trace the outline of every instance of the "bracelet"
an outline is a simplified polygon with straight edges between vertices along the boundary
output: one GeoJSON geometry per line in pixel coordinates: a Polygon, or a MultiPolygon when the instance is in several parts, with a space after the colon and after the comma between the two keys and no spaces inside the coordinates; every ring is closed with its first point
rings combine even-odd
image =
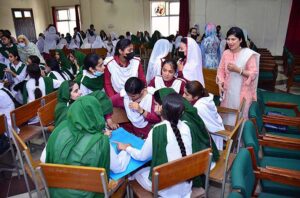
{"type": "Polygon", "coordinates": [[[242,75],[243,73],[243,69],[241,67],[241,70],[239,74],[242,75]]]}
{"type": "Polygon", "coordinates": [[[140,115],[143,115],[145,112],[144,108],[141,114],[140,112],[140,115]]]}

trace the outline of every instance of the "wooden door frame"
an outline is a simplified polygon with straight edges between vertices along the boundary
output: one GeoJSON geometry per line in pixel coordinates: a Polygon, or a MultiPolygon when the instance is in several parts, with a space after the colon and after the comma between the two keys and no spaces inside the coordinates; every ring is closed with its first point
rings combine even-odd
{"type": "MultiPolygon", "coordinates": [[[[17,18],[15,18],[14,13],[14,11],[22,11],[21,14],[22,12],[22,19],[26,17],[23,16],[23,11],[29,11],[31,12],[31,17],[33,21],[33,26],[35,34],[35,38],[37,36],[36,31],[34,17],[32,8],[11,8],[13,20],[14,25],[15,29],[15,33],[17,34],[17,30],[15,20],[19,19],[17,18]]],[[[16,36],[17,38],[17,35],[16,36]]]]}

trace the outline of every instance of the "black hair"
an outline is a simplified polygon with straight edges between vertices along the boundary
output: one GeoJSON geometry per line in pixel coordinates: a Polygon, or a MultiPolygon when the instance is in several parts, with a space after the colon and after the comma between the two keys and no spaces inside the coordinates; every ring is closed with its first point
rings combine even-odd
{"type": "Polygon", "coordinates": [[[38,56],[34,55],[30,55],[28,58],[30,59],[32,63],[34,63],[38,65],[40,64],[40,60],[38,56]]]}
{"type": "Polygon", "coordinates": [[[194,28],[197,32],[197,28],[193,27],[191,28],[190,28],[189,32],[191,33],[194,28]]]}
{"type": "Polygon", "coordinates": [[[185,37],[181,38],[181,42],[187,45],[187,39],[188,38],[185,37]]]}
{"type": "MultiPolygon", "coordinates": [[[[240,40],[242,40],[241,44],[239,45],[243,48],[246,48],[247,46],[247,44],[245,40],[244,34],[242,29],[238,27],[231,27],[228,31],[226,35],[227,38],[232,35],[236,37],[240,40]]],[[[226,42],[226,46],[225,49],[229,49],[229,47],[227,43],[226,42]]]]}
{"type": "Polygon", "coordinates": [[[12,50],[8,53],[11,54],[15,57],[17,57],[17,60],[20,61],[20,57],[18,53],[18,51],[14,50],[12,50]]]}
{"type": "Polygon", "coordinates": [[[104,40],[105,36],[107,39],[107,36],[104,30],[101,30],[99,36],[100,34],[101,39],[104,40]]]}
{"type": "Polygon", "coordinates": [[[209,95],[207,91],[200,82],[196,81],[190,81],[186,83],[185,87],[188,93],[192,95],[194,97],[198,96],[200,98],[204,97],[208,97],[209,95]]]}
{"type": "Polygon", "coordinates": [[[79,28],[75,27],[73,28],[74,32],[75,30],[78,31],[78,29],[79,28]]]}
{"type": "Polygon", "coordinates": [[[96,66],[97,66],[98,62],[101,57],[98,55],[94,53],[90,53],[92,54],[89,54],[85,57],[84,62],[84,69],[88,71],[91,66],[94,70],[96,66]]]}
{"type": "Polygon", "coordinates": [[[94,36],[95,35],[93,30],[89,29],[88,32],[90,36],[94,36]]]}
{"type": "Polygon", "coordinates": [[[184,105],[182,96],[177,93],[171,93],[165,97],[162,103],[162,117],[170,122],[172,128],[178,144],[182,155],[182,157],[186,156],[186,151],[185,146],[182,139],[180,132],[177,126],[178,124],[178,122],[184,111],[184,105]]]}
{"type": "Polygon", "coordinates": [[[126,34],[126,36],[130,36],[131,35],[129,31],[127,31],[126,34]]]}
{"type": "Polygon", "coordinates": [[[162,100],[160,96],[159,90],[156,90],[153,95],[155,101],[160,105],[162,105],[162,100]]]}
{"type": "Polygon", "coordinates": [[[125,36],[123,35],[121,35],[117,38],[120,40],[125,39],[125,36]]]}
{"type": "Polygon", "coordinates": [[[132,77],[128,79],[125,84],[125,91],[130,94],[140,94],[141,92],[145,87],[145,86],[144,82],[140,79],[136,77],[132,77]]]}
{"type": "Polygon", "coordinates": [[[113,55],[118,56],[120,55],[119,50],[120,50],[124,51],[125,49],[126,48],[132,44],[130,40],[128,39],[121,39],[123,40],[119,40],[116,45],[115,54],[113,55]]]}
{"type": "Polygon", "coordinates": [[[54,58],[49,58],[46,62],[47,66],[50,67],[52,71],[55,71],[59,73],[64,80],[66,80],[66,79],[62,72],[60,68],[59,62],[54,58]]]}
{"type": "Polygon", "coordinates": [[[93,27],[95,26],[92,24],[90,24],[90,28],[93,27]]]}
{"type": "Polygon", "coordinates": [[[13,43],[11,36],[6,30],[4,30],[2,35],[1,38],[4,37],[5,37],[11,42],[9,43],[13,43]]]}
{"type": "Polygon", "coordinates": [[[172,59],[170,60],[165,60],[162,65],[161,70],[162,70],[165,64],[167,64],[171,65],[173,69],[175,72],[176,73],[177,72],[177,68],[178,66],[176,61],[172,59]]]}
{"type": "Polygon", "coordinates": [[[41,97],[42,97],[42,92],[38,86],[39,86],[39,80],[41,76],[41,73],[40,68],[38,64],[32,63],[34,64],[29,64],[27,67],[27,72],[30,78],[33,78],[35,80],[35,84],[36,88],[35,87],[34,93],[35,99],[37,99],[41,97]]]}

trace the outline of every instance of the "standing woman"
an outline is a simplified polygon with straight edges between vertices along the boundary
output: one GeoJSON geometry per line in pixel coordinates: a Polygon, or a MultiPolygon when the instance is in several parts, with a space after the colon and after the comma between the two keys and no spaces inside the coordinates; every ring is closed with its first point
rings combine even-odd
{"type": "Polygon", "coordinates": [[[41,71],[39,65],[34,63],[27,66],[27,72],[29,76],[29,79],[26,83],[23,92],[23,100],[24,104],[34,101],[34,100],[44,96],[51,93],[55,89],[59,88],[61,84],[61,82],[57,80],[52,79],[48,77],[42,77],[41,75],[41,71]]]}
{"type": "Polygon", "coordinates": [[[149,84],[152,79],[156,76],[161,74],[161,67],[165,57],[169,54],[170,46],[169,41],[165,39],[159,39],[155,44],[153,49],[151,53],[151,57],[150,57],[146,76],[147,84],[149,84]]]}
{"type": "Polygon", "coordinates": [[[105,59],[106,64],[106,68],[104,73],[104,77],[105,83],[104,85],[105,91],[109,97],[111,97],[116,94],[120,93],[121,90],[124,89],[125,82],[131,77],[137,77],[142,80],[145,85],[145,77],[141,63],[139,58],[134,57],[133,45],[130,40],[126,39],[121,39],[117,44],[114,56],[109,58],[105,59]]]}
{"type": "MultiPolygon", "coordinates": [[[[220,95],[223,99],[220,105],[225,107],[234,109],[238,109],[243,98],[245,98],[246,101],[243,114],[243,117],[247,119],[248,117],[248,112],[251,102],[257,100],[257,89],[259,66],[259,54],[248,48],[244,37],[242,29],[238,27],[231,27],[227,33],[227,40],[226,49],[223,53],[218,70],[217,75],[217,83],[219,88],[220,95]]],[[[231,116],[224,117],[223,116],[223,120],[225,124],[233,125],[235,117],[231,116]]]]}
{"type": "MultiPolygon", "coordinates": [[[[184,122],[179,119],[184,111],[184,104],[181,96],[175,93],[176,94],[171,94],[165,97],[161,107],[156,106],[156,111],[161,117],[163,121],[155,125],[151,130],[142,148],[138,149],[134,148],[128,144],[124,144],[118,143],[118,147],[120,150],[124,150],[130,154],[132,158],[143,161],[152,158],[151,167],[147,167],[142,169],[136,173],[133,176],[143,188],[151,192],[152,190],[152,169],[156,166],[176,160],[186,156],[192,154],[192,140],[189,126],[184,122]]],[[[159,191],[158,193],[160,197],[191,197],[192,189],[192,181],[183,181],[183,182],[159,191]]]]}
{"type": "Polygon", "coordinates": [[[206,68],[213,69],[217,69],[217,68],[219,64],[219,56],[218,52],[219,52],[220,41],[218,37],[217,38],[216,28],[214,24],[210,23],[208,23],[205,28],[205,37],[201,43],[202,56],[203,66],[206,68]]]}
{"type": "Polygon", "coordinates": [[[187,37],[185,37],[181,39],[180,47],[178,53],[178,54],[180,58],[178,62],[178,68],[183,71],[183,78],[189,81],[195,80],[199,81],[204,87],[204,81],[202,67],[202,58],[201,51],[198,45],[194,39],[187,37]]]}

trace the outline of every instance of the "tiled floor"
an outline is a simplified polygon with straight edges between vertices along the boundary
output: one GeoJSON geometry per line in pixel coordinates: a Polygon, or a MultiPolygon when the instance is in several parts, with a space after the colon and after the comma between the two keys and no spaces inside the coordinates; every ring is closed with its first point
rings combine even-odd
{"type": "MultiPolygon", "coordinates": [[[[10,197],[17,198],[25,198],[29,197],[25,186],[24,178],[21,175],[20,179],[18,178],[16,173],[10,174],[12,173],[1,173],[0,176],[0,183],[1,189],[0,194],[0,198],[10,197]]],[[[282,62],[278,61],[279,66],[279,70],[276,84],[275,89],[275,91],[280,92],[286,92],[286,85],[287,77],[284,75],[282,67],[282,62]]],[[[220,186],[214,185],[210,185],[209,190],[209,196],[207,197],[214,198],[219,198],[221,193],[220,186]]],[[[41,153],[41,149],[36,149],[32,154],[34,159],[39,159],[41,153]]],[[[300,95],[300,87],[292,87],[290,93],[296,94],[300,95]]],[[[226,184],[225,192],[225,196],[226,198],[230,191],[230,183],[226,184]]],[[[0,162],[3,160],[7,163],[7,162],[12,159],[6,158],[8,159],[2,159],[0,162]]],[[[31,197],[37,197],[37,193],[33,193],[31,197]]],[[[30,182],[31,189],[34,189],[33,184],[34,183],[30,182]]],[[[40,140],[38,138],[37,143],[40,144],[40,140]]]]}

